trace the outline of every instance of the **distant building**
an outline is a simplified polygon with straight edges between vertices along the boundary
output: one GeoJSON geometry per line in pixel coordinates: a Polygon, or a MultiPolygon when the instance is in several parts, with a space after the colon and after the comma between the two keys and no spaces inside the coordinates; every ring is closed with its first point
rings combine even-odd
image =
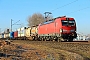
{"type": "Polygon", "coordinates": [[[90,34],[86,35],[90,38],[90,34]]]}
{"type": "Polygon", "coordinates": [[[73,39],[76,40],[87,40],[87,36],[79,33],[77,34],[77,38],[73,39]]]}

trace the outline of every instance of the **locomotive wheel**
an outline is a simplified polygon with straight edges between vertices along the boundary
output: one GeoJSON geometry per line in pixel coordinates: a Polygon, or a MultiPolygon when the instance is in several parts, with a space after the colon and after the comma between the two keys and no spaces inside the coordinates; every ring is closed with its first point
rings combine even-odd
{"type": "Polygon", "coordinates": [[[58,38],[57,42],[61,42],[60,38],[59,40],[58,38]]]}
{"type": "Polygon", "coordinates": [[[41,38],[41,41],[44,41],[44,38],[41,38]]]}
{"type": "Polygon", "coordinates": [[[58,38],[57,42],[61,42],[63,40],[59,39],[58,38]]]}
{"type": "Polygon", "coordinates": [[[65,42],[69,41],[69,39],[64,39],[65,42]]]}
{"type": "Polygon", "coordinates": [[[72,42],[73,40],[72,36],[71,38],[68,39],[69,42],[72,42]]]}
{"type": "Polygon", "coordinates": [[[52,41],[54,42],[56,40],[53,39],[52,41]]]}
{"type": "Polygon", "coordinates": [[[72,42],[74,40],[70,39],[69,38],[69,42],[72,42]]]}

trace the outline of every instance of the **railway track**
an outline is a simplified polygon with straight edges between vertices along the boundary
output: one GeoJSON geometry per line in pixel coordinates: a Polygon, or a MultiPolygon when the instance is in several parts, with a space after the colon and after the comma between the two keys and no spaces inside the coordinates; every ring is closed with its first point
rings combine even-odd
{"type": "MultiPolygon", "coordinates": [[[[90,40],[75,40],[70,42],[68,41],[63,41],[59,42],[55,41],[40,41],[36,40],[38,41],[32,41],[32,42],[44,42],[48,43],[46,42],[54,43],[52,42],[59,43],[84,43],[82,44],[86,43],[84,44],[90,44],[90,40]]],[[[0,40],[1,41],[7,41],[5,42],[10,41],[26,41],[31,42],[31,41],[32,40],[0,40]]]]}
{"type": "Polygon", "coordinates": [[[79,41],[74,41],[70,42],[62,41],[62,43],[79,43],[86,44],[90,44],[90,40],[77,40],[79,41]]]}
{"type": "MultiPolygon", "coordinates": [[[[52,42],[59,43],[90,43],[90,40],[76,40],[71,42],[67,41],[63,41],[59,42],[55,41],[41,41],[42,42],[47,42],[54,43],[52,42]]],[[[10,41],[26,41],[31,42],[30,40],[7,40],[10,41]]],[[[40,42],[40,41],[31,41],[33,42],[40,42]]],[[[1,39],[0,41],[2,41],[1,39]]],[[[4,41],[4,40],[3,39],[3,41],[4,41]]],[[[5,41],[6,41],[6,40],[5,39],[5,41]]]]}
{"type": "Polygon", "coordinates": [[[23,42],[29,44],[55,44],[59,45],[60,44],[64,44],[62,43],[67,44],[67,43],[70,44],[68,43],[73,44],[90,44],[90,40],[86,41],[79,41],[81,40],[77,41],[68,42],[64,41],[59,42],[55,41],[35,41],[23,40],[10,40],[13,42],[23,42]]]}
{"type": "MultiPolygon", "coordinates": [[[[50,42],[61,43],[90,43],[90,40],[77,40],[75,41],[70,41],[72,42],[67,41],[63,41],[59,42],[55,41],[40,41],[43,42],[50,42]]],[[[36,40],[35,42],[37,42],[36,40]]],[[[39,42],[39,41],[38,40],[38,42],[39,42]]]]}

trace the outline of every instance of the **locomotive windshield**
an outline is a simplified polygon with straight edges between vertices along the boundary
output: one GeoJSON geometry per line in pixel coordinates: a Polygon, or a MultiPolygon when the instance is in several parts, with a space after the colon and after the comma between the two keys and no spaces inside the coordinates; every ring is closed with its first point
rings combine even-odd
{"type": "Polygon", "coordinates": [[[75,21],[73,20],[62,20],[62,26],[74,26],[75,25],[75,21]]]}

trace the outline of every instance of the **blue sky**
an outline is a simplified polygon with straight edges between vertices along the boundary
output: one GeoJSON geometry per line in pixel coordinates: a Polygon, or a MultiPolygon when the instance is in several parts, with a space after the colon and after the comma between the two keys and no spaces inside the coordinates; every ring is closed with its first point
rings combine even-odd
{"type": "Polygon", "coordinates": [[[22,26],[27,26],[27,21],[28,17],[34,13],[40,13],[44,15],[43,13],[46,12],[52,12],[53,17],[56,17],[65,15],[69,17],[74,17],[76,21],[77,25],[77,31],[78,33],[89,34],[90,32],[90,0],[0,0],[0,25],[1,31],[5,30],[6,28],[10,28],[10,23],[11,19],[13,19],[13,23],[18,22],[16,21],[21,20],[16,24],[22,24],[20,25],[13,25],[13,30],[15,30],[22,26]]]}

